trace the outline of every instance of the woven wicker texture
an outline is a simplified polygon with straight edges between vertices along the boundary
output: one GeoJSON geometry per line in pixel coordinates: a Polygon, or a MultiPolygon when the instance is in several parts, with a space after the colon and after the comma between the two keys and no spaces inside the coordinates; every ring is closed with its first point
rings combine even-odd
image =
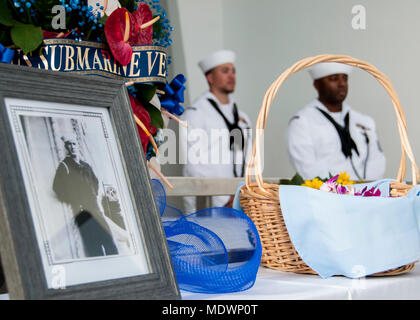
{"type": "MultiPolygon", "coordinates": [[[[391,184],[390,196],[397,197],[406,195],[413,185],[417,184],[419,177],[419,171],[408,139],[406,121],[399,99],[389,79],[372,65],[366,62],[347,56],[325,54],[300,60],[282,73],[278,79],[270,86],[264,97],[256,124],[256,135],[251,156],[246,172],[246,185],[241,188],[240,203],[245,212],[255,224],[259,233],[262,245],[262,265],[274,269],[299,273],[316,274],[301,258],[295,249],[291,241],[282,215],[280,201],[278,195],[278,185],[265,183],[262,178],[261,165],[261,142],[271,105],[281,85],[288,77],[297,72],[318,63],[327,62],[335,62],[342,63],[363,69],[375,77],[385,89],[389,95],[396,115],[401,144],[401,159],[396,181],[391,184]],[[411,166],[412,186],[402,183],[406,173],[406,162],[408,156],[411,166]],[[255,175],[255,183],[251,180],[255,175]]],[[[414,268],[414,263],[373,275],[376,276],[398,275],[410,271],[414,268]]]]}

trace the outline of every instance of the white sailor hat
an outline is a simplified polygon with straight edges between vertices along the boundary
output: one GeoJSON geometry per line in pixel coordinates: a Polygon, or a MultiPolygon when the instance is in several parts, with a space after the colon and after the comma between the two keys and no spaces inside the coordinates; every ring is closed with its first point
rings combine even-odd
{"type": "Polygon", "coordinates": [[[222,64],[229,63],[234,63],[236,57],[234,52],[229,50],[220,50],[211,54],[205,58],[201,60],[198,64],[201,69],[204,73],[206,73],[215,67],[222,64]]]}
{"type": "Polygon", "coordinates": [[[77,139],[74,135],[70,134],[66,134],[68,135],[63,135],[61,138],[61,140],[65,143],[63,144],[72,143],[77,143],[77,139]]]}
{"type": "Polygon", "coordinates": [[[328,62],[324,63],[319,63],[308,68],[309,73],[313,80],[316,80],[330,75],[337,74],[345,74],[349,75],[352,71],[353,67],[345,64],[332,62],[328,62]]]}

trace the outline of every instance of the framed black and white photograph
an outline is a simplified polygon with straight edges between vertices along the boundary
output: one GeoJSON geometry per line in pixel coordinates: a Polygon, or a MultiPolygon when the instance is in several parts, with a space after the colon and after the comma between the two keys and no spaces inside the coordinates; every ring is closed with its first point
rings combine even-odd
{"type": "Polygon", "coordinates": [[[180,297],[158,211],[154,199],[149,175],[124,84],[119,81],[72,75],[0,64],[0,144],[3,156],[0,166],[1,202],[0,225],[0,253],[10,299],[137,299],[172,299],[180,297]]]}

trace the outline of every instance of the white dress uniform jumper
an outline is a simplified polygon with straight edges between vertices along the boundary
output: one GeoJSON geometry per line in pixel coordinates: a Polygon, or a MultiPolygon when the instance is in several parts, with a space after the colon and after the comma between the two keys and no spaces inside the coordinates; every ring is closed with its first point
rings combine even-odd
{"type": "Polygon", "coordinates": [[[353,180],[375,180],[383,178],[385,170],[386,161],[378,140],[376,133],[375,123],[373,119],[354,110],[348,104],[343,103],[342,112],[331,112],[316,98],[301,110],[290,120],[287,132],[287,141],[289,157],[295,169],[305,179],[311,179],[315,177],[328,178],[330,173],[334,175],[346,171],[353,180]]]}
{"type": "MultiPolygon", "coordinates": [[[[246,155],[250,153],[251,149],[250,145],[251,141],[251,121],[245,113],[239,110],[231,97],[228,104],[222,105],[210,91],[206,91],[184,112],[182,119],[188,123],[188,129],[181,128],[181,139],[180,148],[186,163],[183,168],[183,176],[188,177],[201,177],[228,178],[239,177],[244,176],[246,155]]],[[[212,207],[223,206],[229,201],[229,196],[213,196],[212,201],[212,207]]],[[[195,209],[195,199],[190,197],[186,197],[184,203],[186,212],[193,212],[195,209]]]]}

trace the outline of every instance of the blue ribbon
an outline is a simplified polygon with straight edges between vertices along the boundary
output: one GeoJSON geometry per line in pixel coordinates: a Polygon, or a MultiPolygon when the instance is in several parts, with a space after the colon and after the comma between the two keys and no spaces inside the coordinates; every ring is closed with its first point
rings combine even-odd
{"type": "Polygon", "coordinates": [[[8,48],[5,48],[1,43],[0,45],[0,62],[2,63],[6,63],[10,64],[14,56],[14,51],[8,48]]]}
{"type": "Polygon", "coordinates": [[[183,74],[179,74],[171,81],[171,83],[166,85],[164,89],[165,94],[161,98],[161,106],[171,113],[179,116],[183,114],[184,108],[179,104],[184,102],[184,92],[186,88],[183,84],[187,81],[183,74]]]}
{"type": "Polygon", "coordinates": [[[157,180],[153,178],[152,183],[156,203],[160,213],[175,273],[180,289],[193,292],[206,293],[224,293],[241,291],[249,289],[254,285],[262,256],[262,248],[258,232],[252,221],[241,211],[224,207],[215,207],[202,210],[186,216],[179,210],[166,204],[166,195],[163,185],[157,180]],[[237,250],[238,245],[242,246],[242,250],[237,250]]]}

